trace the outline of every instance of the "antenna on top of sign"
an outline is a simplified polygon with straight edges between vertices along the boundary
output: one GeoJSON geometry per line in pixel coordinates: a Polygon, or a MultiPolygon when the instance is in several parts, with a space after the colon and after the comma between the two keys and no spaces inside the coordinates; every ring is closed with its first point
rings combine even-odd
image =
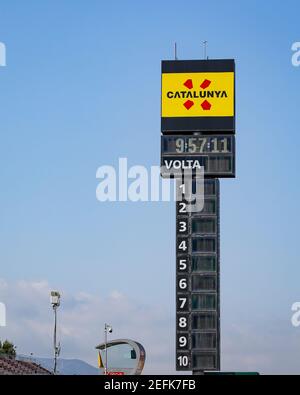
{"type": "Polygon", "coordinates": [[[204,60],[208,60],[207,51],[207,45],[208,41],[206,39],[204,42],[203,40],[204,54],[204,60]]]}
{"type": "Polygon", "coordinates": [[[177,53],[177,44],[175,41],[174,46],[174,54],[175,60],[178,60],[177,53]]]}

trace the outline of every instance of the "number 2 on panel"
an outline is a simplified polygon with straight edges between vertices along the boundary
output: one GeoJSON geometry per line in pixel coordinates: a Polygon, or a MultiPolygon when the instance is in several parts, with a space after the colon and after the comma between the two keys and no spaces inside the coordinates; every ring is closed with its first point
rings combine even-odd
{"type": "Polygon", "coordinates": [[[179,213],[184,213],[188,212],[186,210],[186,205],[187,207],[186,203],[180,202],[179,205],[179,213]]]}

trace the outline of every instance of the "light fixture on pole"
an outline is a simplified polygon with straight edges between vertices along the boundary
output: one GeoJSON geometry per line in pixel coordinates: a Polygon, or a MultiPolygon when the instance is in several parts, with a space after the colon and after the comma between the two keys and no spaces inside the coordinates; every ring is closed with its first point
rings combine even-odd
{"type": "Polygon", "coordinates": [[[104,331],[105,337],[105,360],[104,375],[107,375],[108,357],[107,359],[107,334],[113,332],[113,329],[111,325],[105,323],[104,331]]]}
{"type": "Polygon", "coordinates": [[[57,291],[51,291],[50,300],[54,313],[54,333],[53,337],[54,349],[54,366],[53,371],[55,375],[57,372],[57,359],[60,353],[61,347],[60,348],[60,343],[57,344],[57,310],[60,305],[60,293],[57,291]]]}

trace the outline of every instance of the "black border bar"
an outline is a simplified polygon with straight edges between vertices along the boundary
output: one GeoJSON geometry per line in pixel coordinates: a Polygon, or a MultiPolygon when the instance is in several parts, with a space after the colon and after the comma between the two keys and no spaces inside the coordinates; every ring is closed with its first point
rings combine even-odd
{"type": "Polygon", "coordinates": [[[212,132],[218,132],[226,134],[234,134],[235,126],[235,117],[161,117],[161,131],[166,134],[169,133],[171,134],[175,132],[189,132],[193,131],[212,132]]]}
{"type": "Polygon", "coordinates": [[[234,59],[217,59],[213,60],[162,60],[162,73],[179,73],[202,72],[235,72],[235,63],[234,59]]]}

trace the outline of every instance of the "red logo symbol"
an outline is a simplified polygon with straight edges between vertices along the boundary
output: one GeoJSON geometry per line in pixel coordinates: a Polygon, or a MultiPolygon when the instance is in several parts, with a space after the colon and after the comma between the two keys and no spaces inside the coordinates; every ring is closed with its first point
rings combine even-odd
{"type": "Polygon", "coordinates": [[[210,110],[211,106],[211,104],[206,100],[201,103],[201,108],[202,106],[203,110],[210,110]]]}
{"type": "Polygon", "coordinates": [[[192,89],[193,88],[193,84],[192,79],[189,79],[184,83],[184,87],[185,85],[188,89],[192,89]]]}
{"type": "Polygon", "coordinates": [[[211,81],[206,79],[205,79],[200,86],[202,89],[206,89],[211,83],[211,81]]]}
{"type": "Polygon", "coordinates": [[[194,102],[190,100],[188,100],[183,104],[188,111],[194,104],[194,102]]]}

